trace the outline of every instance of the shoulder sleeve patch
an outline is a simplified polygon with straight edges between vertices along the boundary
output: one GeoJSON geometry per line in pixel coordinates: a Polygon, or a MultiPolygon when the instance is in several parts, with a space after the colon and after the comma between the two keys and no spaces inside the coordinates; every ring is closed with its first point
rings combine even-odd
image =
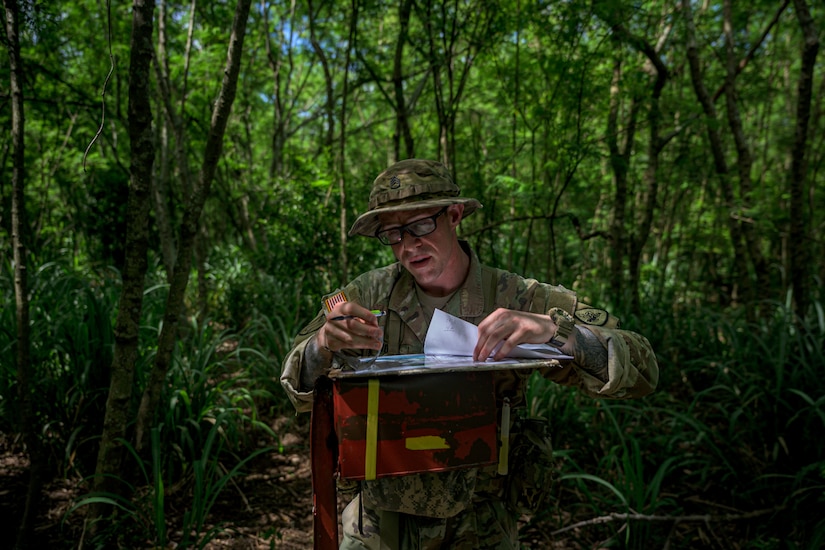
{"type": "Polygon", "coordinates": [[[607,311],[590,307],[580,309],[576,310],[574,314],[577,320],[589,325],[599,326],[603,326],[607,324],[609,318],[609,314],[607,311]]]}
{"type": "Polygon", "coordinates": [[[319,313],[315,318],[300,331],[298,335],[299,337],[308,335],[317,331],[325,323],[326,319],[325,315],[323,313],[319,313]]]}

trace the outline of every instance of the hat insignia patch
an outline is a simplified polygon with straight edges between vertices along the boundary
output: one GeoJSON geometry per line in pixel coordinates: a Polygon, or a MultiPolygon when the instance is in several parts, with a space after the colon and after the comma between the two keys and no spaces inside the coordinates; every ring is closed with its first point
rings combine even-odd
{"type": "Polygon", "coordinates": [[[391,177],[390,182],[390,188],[394,189],[398,189],[401,185],[401,180],[395,175],[391,177]]]}

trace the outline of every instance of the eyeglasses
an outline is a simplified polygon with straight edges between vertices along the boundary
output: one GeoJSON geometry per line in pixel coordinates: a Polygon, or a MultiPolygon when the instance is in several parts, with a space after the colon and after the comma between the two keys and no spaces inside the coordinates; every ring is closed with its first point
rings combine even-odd
{"type": "Polygon", "coordinates": [[[382,244],[387,245],[394,245],[400,243],[403,239],[404,231],[415,237],[422,237],[434,232],[437,226],[436,219],[449,209],[446,205],[442,210],[431,216],[420,219],[399,227],[378,231],[375,235],[382,244]]]}

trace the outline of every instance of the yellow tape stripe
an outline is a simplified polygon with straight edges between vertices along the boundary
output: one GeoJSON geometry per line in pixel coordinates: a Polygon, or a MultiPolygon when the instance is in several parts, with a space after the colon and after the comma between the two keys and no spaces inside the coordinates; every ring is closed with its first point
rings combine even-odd
{"type": "Polygon", "coordinates": [[[365,467],[365,480],[376,480],[377,451],[378,414],[379,404],[379,381],[376,377],[368,380],[368,402],[366,432],[365,467]]]}
{"type": "Polygon", "coordinates": [[[416,437],[406,438],[405,443],[406,449],[411,450],[424,450],[447,449],[451,448],[450,447],[444,437],[437,436],[420,436],[416,437]]]}

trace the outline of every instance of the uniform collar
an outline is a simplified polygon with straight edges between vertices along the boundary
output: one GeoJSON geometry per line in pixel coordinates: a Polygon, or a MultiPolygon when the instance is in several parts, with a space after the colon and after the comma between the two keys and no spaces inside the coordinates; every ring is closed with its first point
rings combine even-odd
{"type": "MultiPolygon", "coordinates": [[[[471,318],[481,316],[484,310],[484,294],[482,288],[482,266],[476,254],[466,241],[460,240],[459,243],[463,251],[470,256],[470,264],[467,277],[463,283],[445,307],[446,312],[462,318],[471,318]]],[[[399,278],[393,289],[389,302],[389,309],[396,311],[406,323],[423,313],[416,297],[414,277],[398,263],[397,265],[400,272],[399,278]]]]}

